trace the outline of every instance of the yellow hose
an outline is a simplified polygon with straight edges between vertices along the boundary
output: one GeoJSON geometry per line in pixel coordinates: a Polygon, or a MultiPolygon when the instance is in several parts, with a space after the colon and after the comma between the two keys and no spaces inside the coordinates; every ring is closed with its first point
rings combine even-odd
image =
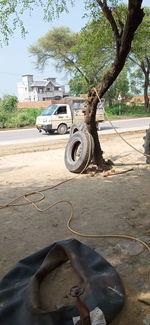
{"type": "MultiPolygon", "coordinates": [[[[71,209],[70,215],[68,220],[67,223],[67,227],[72,233],[81,237],[92,238],[114,238],[130,240],[135,241],[140,243],[149,251],[150,251],[150,247],[145,241],[141,240],[138,238],[133,236],[122,234],[89,234],[81,233],[75,230],[71,227],[71,223],[74,213],[74,209],[72,204],[71,201],[67,200],[63,200],[57,201],[47,207],[43,209],[39,208],[36,203],[42,201],[45,197],[45,196],[42,192],[42,191],[36,191],[34,192],[29,192],[24,195],[22,195],[13,200],[6,204],[0,206],[1,210],[3,208],[14,206],[17,206],[28,205],[32,204],[38,211],[43,212],[44,212],[53,207],[59,204],[65,203],[69,205],[71,209]],[[34,201],[31,200],[27,197],[34,194],[38,194],[42,197],[34,201]],[[24,198],[26,202],[18,204],[14,203],[15,201],[21,199],[19,198],[24,198]]],[[[64,181],[50,188],[44,189],[43,191],[46,191],[50,189],[60,185],[74,178],[71,178],[71,179],[64,181]]]]}

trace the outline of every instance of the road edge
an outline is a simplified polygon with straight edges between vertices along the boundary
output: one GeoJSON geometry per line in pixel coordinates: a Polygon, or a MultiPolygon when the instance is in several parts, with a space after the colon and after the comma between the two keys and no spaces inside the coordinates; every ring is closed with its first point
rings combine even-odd
{"type": "MultiPolygon", "coordinates": [[[[32,141],[34,142],[19,143],[3,145],[0,146],[0,157],[6,156],[9,155],[13,155],[26,153],[39,152],[44,152],[44,151],[60,149],[65,148],[66,145],[68,141],[68,138],[62,139],[56,139],[44,142],[45,141],[36,142],[32,141]]],[[[133,131],[121,132],[119,133],[122,137],[126,135],[135,134],[141,134],[142,138],[145,134],[145,130],[131,130],[133,131]]],[[[100,134],[99,132],[99,138],[102,139],[108,137],[119,137],[119,135],[115,133],[107,134],[100,134]]]]}

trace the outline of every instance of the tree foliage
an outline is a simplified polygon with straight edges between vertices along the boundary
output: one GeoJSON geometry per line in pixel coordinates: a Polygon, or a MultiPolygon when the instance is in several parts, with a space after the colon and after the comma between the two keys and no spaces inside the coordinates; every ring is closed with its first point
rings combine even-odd
{"type": "MultiPolygon", "coordinates": [[[[125,97],[130,96],[130,93],[131,85],[133,90],[133,84],[130,85],[129,77],[128,72],[128,66],[123,69],[118,77],[111,87],[108,90],[104,96],[107,105],[112,106],[114,101],[116,101],[119,95],[120,94],[122,98],[125,97]]],[[[88,92],[88,84],[86,83],[84,78],[78,73],[69,81],[70,93],[70,95],[77,96],[81,94],[84,94],[88,92]]],[[[134,90],[134,94],[136,92],[137,94],[137,90],[135,86],[134,90]]]]}
{"type": "Polygon", "coordinates": [[[100,10],[99,10],[93,21],[91,17],[90,23],[83,28],[80,33],[75,33],[71,32],[69,28],[63,27],[54,28],[41,38],[33,45],[29,49],[30,53],[35,57],[36,61],[36,67],[41,70],[44,69],[45,65],[48,64],[49,59],[53,59],[56,69],[60,70],[64,69],[65,71],[74,73],[75,78],[80,75],[80,79],[85,79],[87,85],[87,89],[95,85],[99,82],[106,71],[106,67],[107,69],[113,61],[115,46],[114,38],[111,31],[111,27],[109,23],[100,10]]]}
{"type": "Polygon", "coordinates": [[[54,28],[48,32],[48,33],[38,40],[36,44],[31,46],[29,49],[30,53],[36,57],[36,64],[37,68],[39,68],[43,69],[47,63],[49,59],[54,59],[55,61],[55,65],[58,70],[60,70],[63,68],[69,71],[73,69],[75,64],[76,64],[76,57],[72,50],[77,40],[77,33],[72,33],[68,27],[65,27],[61,26],[63,27],[54,28]]]}
{"type": "Polygon", "coordinates": [[[48,64],[49,59],[53,59],[55,64],[56,69],[62,71],[63,68],[66,71],[74,74],[78,76],[79,74],[84,79],[87,84],[87,89],[97,84],[102,76],[102,72],[107,65],[112,61],[112,49],[109,42],[109,49],[107,45],[102,36],[103,27],[100,23],[99,30],[99,39],[95,40],[95,34],[93,40],[93,33],[97,30],[98,26],[97,27],[90,23],[83,31],[79,33],[75,33],[71,32],[69,28],[63,27],[54,28],[41,38],[33,45],[29,49],[30,53],[36,58],[36,67],[39,69],[44,69],[45,65],[48,64]]]}
{"type": "MultiPolygon", "coordinates": [[[[129,57],[132,63],[133,65],[134,63],[134,68],[132,72],[132,78],[134,78],[135,82],[135,86],[139,86],[144,89],[145,111],[150,111],[150,106],[148,92],[150,84],[150,31],[150,9],[146,8],[145,9],[145,15],[143,20],[140,26],[135,35],[135,37],[132,46],[131,52],[129,57]]],[[[137,90],[140,87],[136,87],[137,90]]]]}
{"type": "Polygon", "coordinates": [[[126,65],[123,70],[121,72],[118,77],[111,86],[108,90],[104,96],[106,101],[107,101],[108,105],[111,106],[112,106],[115,100],[115,103],[118,99],[118,98],[120,94],[122,98],[126,97],[130,95],[130,86],[128,72],[128,68],[126,65]]]}
{"type": "Polygon", "coordinates": [[[17,101],[18,103],[18,98],[15,96],[10,95],[6,95],[1,99],[0,103],[0,107],[2,111],[3,110],[6,112],[11,112],[15,110],[16,109],[17,101]]]}
{"type": "MultiPolygon", "coordinates": [[[[65,27],[54,28],[37,41],[35,45],[31,46],[29,50],[36,59],[36,64],[37,68],[44,69],[45,65],[49,63],[49,59],[53,59],[57,70],[64,70],[71,73],[71,78],[69,82],[70,90],[72,95],[88,92],[89,88],[97,85],[111,65],[114,58],[116,47],[115,37],[111,29],[111,25],[102,12],[100,11],[98,6],[92,6],[88,5],[91,9],[91,15],[90,22],[82,29],[80,33],[72,33],[69,28],[65,27]]],[[[124,96],[129,94],[129,82],[127,70],[129,70],[129,65],[126,67],[118,78],[110,88],[105,96],[111,105],[112,100],[121,94],[123,98],[124,96]]],[[[113,16],[117,23],[119,33],[121,33],[127,16],[127,6],[122,4],[118,6],[115,6],[115,1],[112,7],[113,16]]],[[[135,75],[135,70],[130,74],[131,78],[131,82],[130,86],[134,93],[138,93],[138,88],[135,81],[139,79],[139,73],[135,75]]],[[[140,32],[136,32],[137,36],[141,33],[142,28],[140,26],[140,32]]],[[[138,43],[138,39],[136,39],[134,43],[138,43]]]]}
{"type": "Polygon", "coordinates": [[[71,96],[77,96],[81,94],[85,94],[87,93],[89,88],[87,82],[86,82],[84,77],[79,73],[77,73],[69,80],[68,84],[70,89],[70,91],[69,91],[71,96]]]}
{"type": "MultiPolygon", "coordinates": [[[[43,14],[43,18],[47,21],[49,21],[55,18],[58,18],[60,14],[64,11],[68,12],[68,1],[66,0],[54,0],[56,1],[50,0],[21,0],[23,1],[17,0],[3,0],[1,1],[0,2],[0,20],[1,32],[1,36],[0,40],[1,44],[4,42],[8,43],[10,36],[13,35],[13,34],[16,29],[20,29],[22,36],[25,36],[26,30],[23,20],[23,15],[27,12],[30,16],[35,7],[39,8],[43,14]]],[[[74,0],[70,0],[70,4],[73,4],[74,0]]]]}

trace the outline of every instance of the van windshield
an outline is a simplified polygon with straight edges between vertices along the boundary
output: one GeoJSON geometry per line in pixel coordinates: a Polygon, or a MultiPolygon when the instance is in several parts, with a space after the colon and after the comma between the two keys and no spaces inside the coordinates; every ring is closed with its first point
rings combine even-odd
{"type": "Polygon", "coordinates": [[[44,116],[48,116],[52,115],[52,114],[55,110],[57,107],[57,105],[51,105],[49,106],[39,115],[44,116]]]}

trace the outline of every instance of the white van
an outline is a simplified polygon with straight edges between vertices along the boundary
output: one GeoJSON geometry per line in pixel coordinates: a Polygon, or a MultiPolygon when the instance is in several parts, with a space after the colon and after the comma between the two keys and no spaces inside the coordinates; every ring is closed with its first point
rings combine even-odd
{"type": "Polygon", "coordinates": [[[49,106],[37,117],[36,121],[36,125],[37,129],[41,132],[43,130],[48,133],[52,134],[56,129],[59,134],[63,134],[67,133],[68,128],[70,128],[72,124],[73,119],[71,111],[70,106],[66,104],[54,104],[49,106]]]}
{"type": "MultiPolygon", "coordinates": [[[[79,104],[74,102],[72,106],[73,108],[72,110],[69,104],[62,103],[56,104],[54,104],[49,106],[37,117],[36,122],[36,126],[40,133],[43,130],[48,133],[51,134],[57,131],[59,135],[60,134],[66,134],[68,130],[72,125],[74,123],[77,121],[84,121],[83,105],[84,100],[79,104]]],[[[104,121],[104,109],[102,103],[101,105],[97,104],[99,105],[97,109],[96,119],[97,123],[104,121]]]]}

